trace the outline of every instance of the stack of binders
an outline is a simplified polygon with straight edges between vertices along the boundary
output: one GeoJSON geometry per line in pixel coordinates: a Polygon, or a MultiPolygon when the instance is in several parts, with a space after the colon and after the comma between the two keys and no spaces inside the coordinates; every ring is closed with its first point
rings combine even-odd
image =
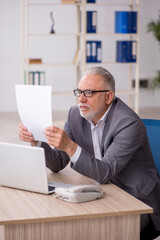
{"type": "MultiPolygon", "coordinates": [[[[135,11],[116,11],[115,14],[115,33],[129,34],[133,34],[137,33],[137,12],[135,11]]],[[[121,41],[117,41],[116,44],[116,61],[119,62],[125,62],[123,63],[130,62],[136,62],[136,44],[137,44],[135,40],[125,40],[121,41]]]]}
{"type": "Polygon", "coordinates": [[[101,41],[87,41],[86,46],[86,59],[87,63],[97,63],[95,62],[100,63],[102,60],[102,49],[101,45],[102,47],[101,41]]]}
{"type": "Polygon", "coordinates": [[[97,11],[87,11],[87,33],[96,33],[97,23],[97,11]]]}
{"type": "Polygon", "coordinates": [[[136,41],[134,40],[132,41],[117,41],[117,43],[116,60],[118,62],[136,62],[136,41]]]}
{"type": "MultiPolygon", "coordinates": [[[[28,81],[27,84],[32,85],[45,85],[45,72],[43,71],[29,71],[28,77],[28,81]]],[[[26,82],[26,71],[24,76],[25,78],[25,84],[26,82]]]]}
{"type": "Polygon", "coordinates": [[[133,11],[116,11],[115,14],[115,32],[118,33],[137,33],[137,12],[133,11]]]}
{"type": "MultiPolygon", "coordinates": [[[[86,0],[86,3],[96,3],[96,0],[86,0]]],[[[82,0],[76,0],[77,3],[82,3],[82,0]]],[[[63,0],[65,1],[67,0],[63,0]]]]}
{"type": "Polygon", "coordinates": [[[95,3],[97,1],[95,0],[87,0],[87,3],[95,3]]]}

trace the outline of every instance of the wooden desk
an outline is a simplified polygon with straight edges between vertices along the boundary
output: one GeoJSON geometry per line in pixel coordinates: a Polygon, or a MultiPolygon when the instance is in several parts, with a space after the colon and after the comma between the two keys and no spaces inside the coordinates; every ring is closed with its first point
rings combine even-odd
{"type": "MultiPolygon", "coordinates": [[[[57,198],[53,195],[45,195],[18,190],[2,187],[0,187],[0,240],[138,240],[140,233],[140,214],[153,212],[151,208],[133,197],[112,184],[101,185],[105,192],[104,198],[95,201],[77,204],[66,202],[57,198]]],[[[57,174],[53,174],[48,170],[48,176],[50,180],[73,184],[98,184],[97,182],[81,175],[69,168],[67,168],[57,174]]]]}

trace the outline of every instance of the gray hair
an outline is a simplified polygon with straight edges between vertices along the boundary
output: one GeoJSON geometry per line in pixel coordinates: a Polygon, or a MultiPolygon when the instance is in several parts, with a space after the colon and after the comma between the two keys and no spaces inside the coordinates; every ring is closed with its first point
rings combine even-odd
{"type": "Polygon", "coordinates": [[[112,90],[115,94],[115,82],[114,78],[111,73],[104,68],[99,66],[95,67],[94,67],[86,71],[83,76],[90,75],[100,75],[105,85],[105,86],[111,88],[108,90],[112,90]]]}

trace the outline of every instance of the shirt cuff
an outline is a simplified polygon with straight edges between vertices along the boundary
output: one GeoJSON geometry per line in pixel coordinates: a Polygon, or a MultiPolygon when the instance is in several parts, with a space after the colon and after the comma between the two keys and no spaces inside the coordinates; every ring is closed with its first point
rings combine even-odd
{"type": "Polygon", "coordinates": [[[40,141],[39,140],[36,147],[41,147],[42,142],[40,141]]]}
{"type": "Polygon", "coordinates": [[[70,159],[73,164],[75,164],[77,161],[80,155],[82,150],[80,146],[78,146],[76,151],[72,157],[70,159]]]}

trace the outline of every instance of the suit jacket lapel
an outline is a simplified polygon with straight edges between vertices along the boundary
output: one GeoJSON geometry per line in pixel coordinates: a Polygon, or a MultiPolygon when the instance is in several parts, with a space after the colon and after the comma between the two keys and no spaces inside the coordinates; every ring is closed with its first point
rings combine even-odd
{"type": "Polygon", "coordinates": [[[117,102],[117,98],[116,97],[112,104],[111,109],[110,108],[109,113],[106,119],[105,124],[105,125],[102,137],[101,146],[102,158],[104,154],[104,143],[108,130],[110,126],[111,121],[115,106],[117,102]]]}

